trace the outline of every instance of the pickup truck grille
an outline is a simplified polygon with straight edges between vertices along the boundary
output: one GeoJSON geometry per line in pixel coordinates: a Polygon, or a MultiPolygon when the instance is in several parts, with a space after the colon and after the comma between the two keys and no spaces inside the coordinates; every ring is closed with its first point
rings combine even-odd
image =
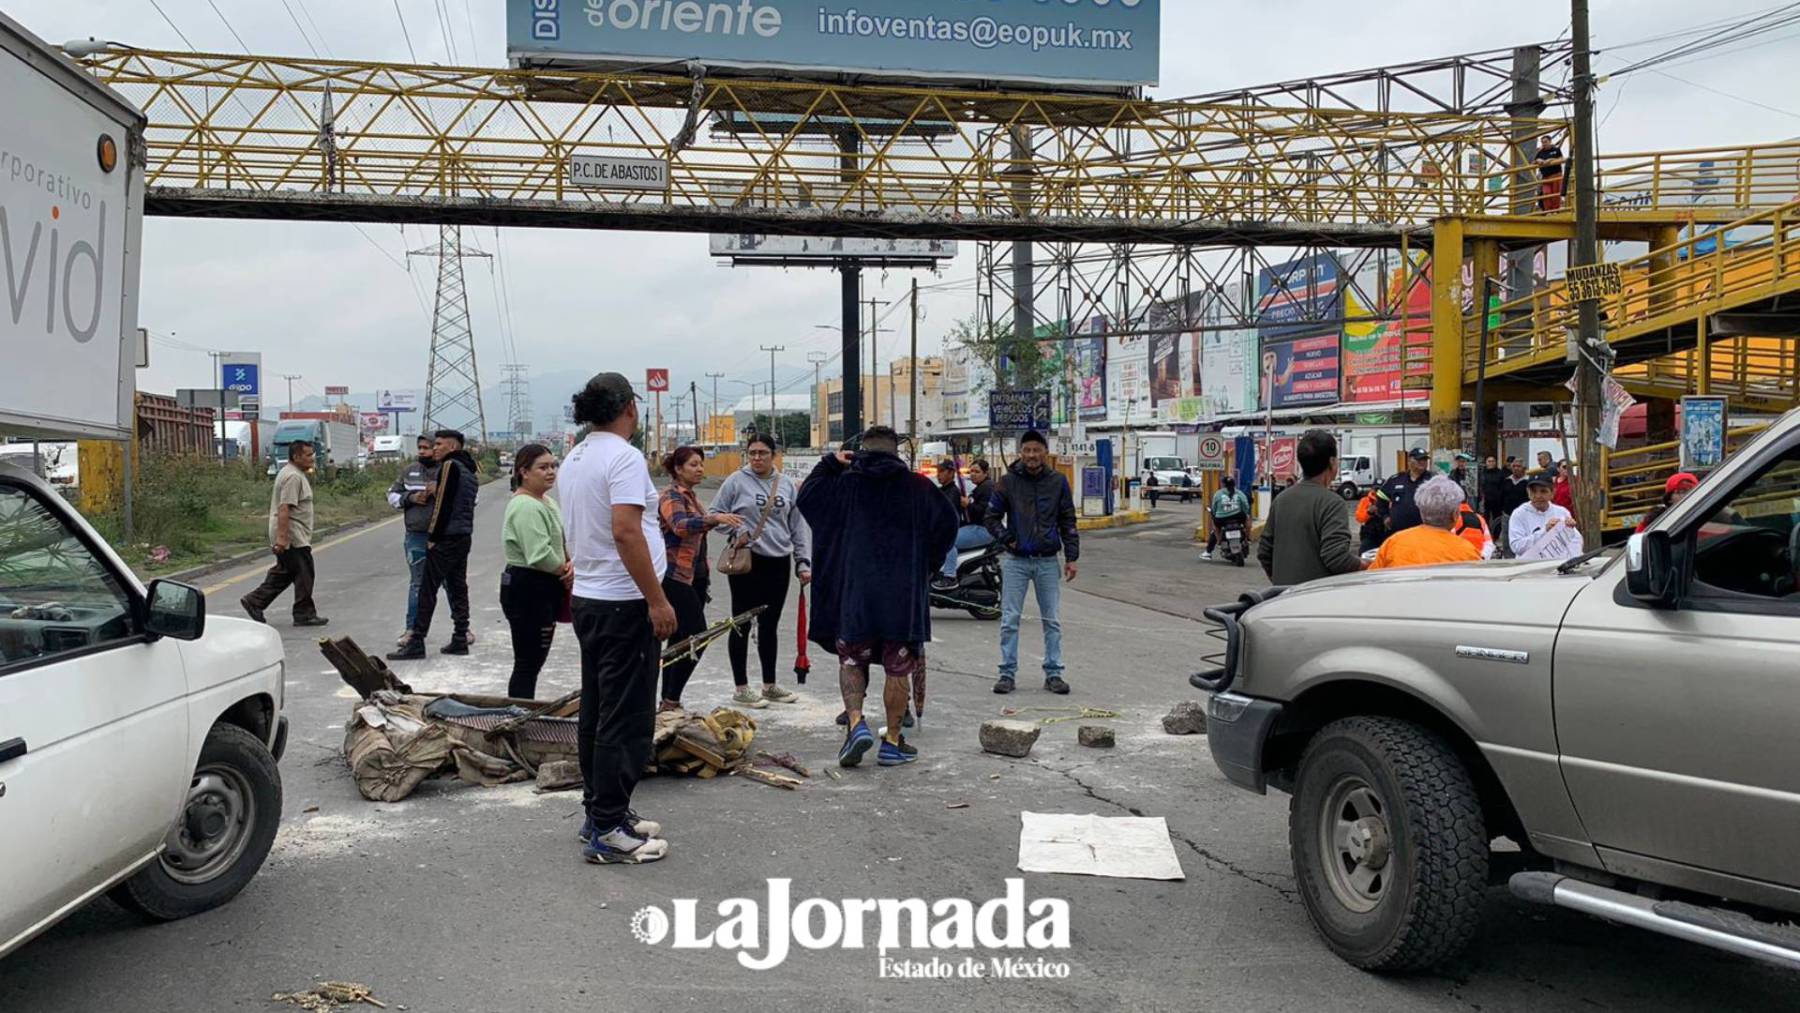
{"type": "Polygon", "coordinates": [[[1220,651],[1202,656],[1208,667],[1189,676],[1190,685],[1207,692],[1217,693],[1227,690],[1237,678],[1241,651],[1241,637],[1240,616],[1249,609],[1281,594],[1286,588],[1275,587],[1260,591],[1246,592],[1234,603],[1203,609],[1203,615],[1215,625],[1205,632],[1208,637],[1223,645],[1220,651]]]}

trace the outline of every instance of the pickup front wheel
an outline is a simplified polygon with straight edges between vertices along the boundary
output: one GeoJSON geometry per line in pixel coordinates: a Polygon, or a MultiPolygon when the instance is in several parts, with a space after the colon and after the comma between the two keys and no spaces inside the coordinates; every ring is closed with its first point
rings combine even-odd
{"type": "Polygon", "coordinates": [[[1341,719],[1323,727],[1302,754],[1290,807],[1290,845],[1299,892],[1313,923],[1330,948],[1347,962],[1369,971],[1398,972],[1428,968],[1459,952],[1476,933],[1487,883],[1489,842],[1476,789],[1463,763],[1437,734],[1409,721],[1373,716],[1341,719]]]}
{"type": "Polygon", "coordinates": [[[173,920],[211,909],[231,899],[254,877],[270,850],[279,824],[283,796],[277,766],[264,744],[242,728],[221,723],[213,728],[206,739],[182,811],[168,833],[159,859],[110,891],[113,901],[153,920],[173,920]]]}

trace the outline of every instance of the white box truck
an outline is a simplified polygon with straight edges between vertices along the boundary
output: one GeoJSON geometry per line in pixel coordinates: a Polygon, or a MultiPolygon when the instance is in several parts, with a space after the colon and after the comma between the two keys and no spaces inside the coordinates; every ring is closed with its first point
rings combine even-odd
{"type": "MultiPolygon", "coordinates": [[[[16,464],[0,462],[0,958],[103,892],[150,919],[175,919],[225,903],[254,877],[274,841],[282,806],[278,760],[286,740],[284,653],[276,632],[248,620],[208,615],[202,591],[170,580],[142,581],[47,481],[16,464]]],[[[47,439],[130,436],[143,166],[142,115],[52,48],[0,13],[0,270],[6,285],[0,316],[0,431],[47,439]]]]}

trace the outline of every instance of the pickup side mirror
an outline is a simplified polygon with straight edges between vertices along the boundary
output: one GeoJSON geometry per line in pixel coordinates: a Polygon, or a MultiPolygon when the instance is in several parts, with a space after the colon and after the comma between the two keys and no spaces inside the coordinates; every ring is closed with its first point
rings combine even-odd
{"type": "Polygon", "coordinates": [[[1635,599],[1657,608],[1674,608],[1679,603],[1678,570],[1673,558],[1672,539],[1668,531],[1651,531],[1632,535],[1627,545],[1627,591],[1635,599]]]}
{"type": "Polygon", "coordinates": [[[190,641],[199,639],[204,634],[206,614],[204,593],[195,587],[174,581],[158,579],[151,583],[147,591],[143,628],[149,635],[190,641]]]}

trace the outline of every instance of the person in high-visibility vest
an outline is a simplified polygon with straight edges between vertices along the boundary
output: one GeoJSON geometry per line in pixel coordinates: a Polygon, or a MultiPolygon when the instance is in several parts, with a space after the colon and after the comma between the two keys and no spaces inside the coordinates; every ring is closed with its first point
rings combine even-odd
{"type": "Polygon", "coordinates": [[[1486,520],[1464,499],[1451,526],[1452,533],[1468,541],[1480,554],[1480,558],[1484,560],[1494,558],[1495,546],[1486,520]]]}
{"type": "Polygon", "coordinates": [[[1367,553],[1379,547],[1384,532],[1382,519],[1378,512],[1379,488],[1371,488],[1360,500],[1355,512],[1355,518],[1360,527],[1359,552],[1367,553]]]}

